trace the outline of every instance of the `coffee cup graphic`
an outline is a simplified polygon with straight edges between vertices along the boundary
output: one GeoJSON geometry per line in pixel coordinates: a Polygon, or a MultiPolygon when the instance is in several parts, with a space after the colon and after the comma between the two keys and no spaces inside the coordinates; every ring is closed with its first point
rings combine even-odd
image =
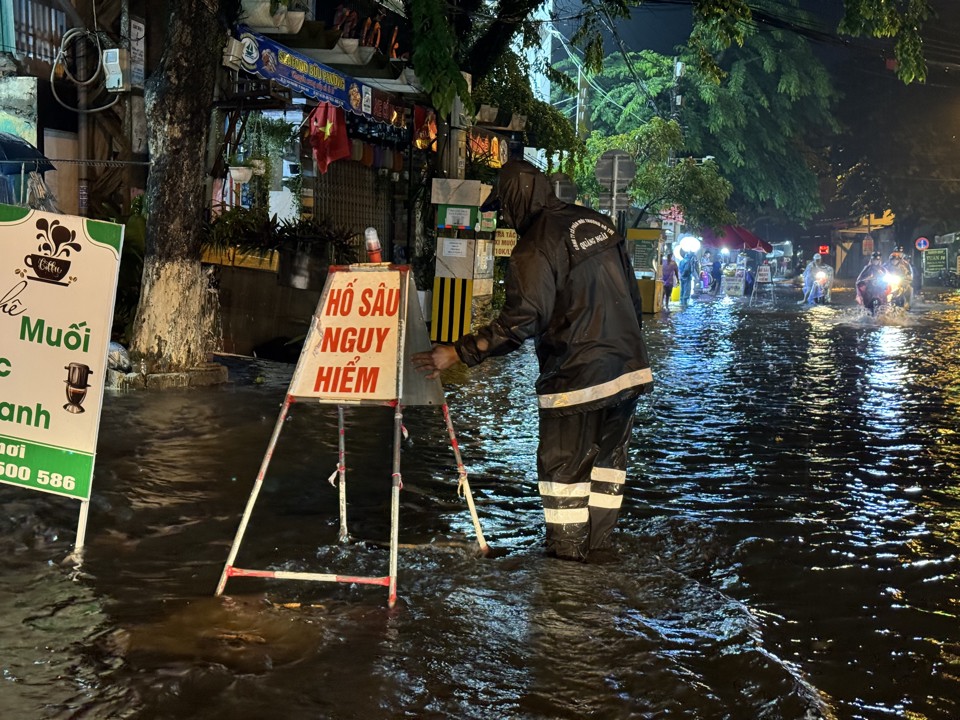
{"type": "Polygon", "coordinates": [[[88,381],[91,371],[90,367],[81,363],[71,363],[64,368],[68,370],[66,382],[66,396],[69,402],[62,407],[66,410],[71,413],[77,414],[85,412],[81,405],[87,395],[88,381]]]}
{"type": "Polygon", "coordinates": [[[70,267],[70,261],[62,258],[58,258],[37,254],[28,254],[24,259],[25,264],[34,271],[38,279],[53,282],[60,281],[66,274],[70,267]]]}

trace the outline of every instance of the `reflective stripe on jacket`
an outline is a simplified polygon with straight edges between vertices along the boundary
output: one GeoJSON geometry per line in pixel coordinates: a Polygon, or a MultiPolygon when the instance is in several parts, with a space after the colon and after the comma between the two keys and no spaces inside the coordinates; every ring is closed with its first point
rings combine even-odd
{"type": "Polygon", "coordinates": [[[534,338],[540,367],[536,388],[542,410],[567,414],[610,406],[651,388],[652,377],[641,327],[641,303],[635,276],[626,253],[625,244],[606,217],[590,209],[558,201],[547,181],[542,189],[537,182],[523,184],[517,197],[510,196],[511,184],[501,181],[500,195],[505,208],[511,205],[521,236],[511,258],[506,284],[506,301],[500,314],[491,324],[461,338],[456,344],[458,355],[468,366],[516,350],[527,338],[534,338]]]}

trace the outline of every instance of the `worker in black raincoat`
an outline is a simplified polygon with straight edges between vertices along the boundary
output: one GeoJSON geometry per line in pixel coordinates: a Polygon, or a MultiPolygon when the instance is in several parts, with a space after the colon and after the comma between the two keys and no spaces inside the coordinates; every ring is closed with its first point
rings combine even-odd
{"type": "Polygon", "coordinates": [[[431,378],[460,360],[470,366],[517,349],[529,338],[535,339],[540,371],[536,384],[540,413],[540,440],[537,455],[539,489],[545,513],[547,550],[559,557],[584,560],[590,551],[602,546],[617,522],[626,480],[627,451],[638,395],[652,389],[652,376],[641,328],[641,304],[637,284],[623,241],[608,218],[592,210],[558,200],[547,177],[527,161],[511,161],[502,167],[497,185],[482,209],[498,209],[502,223],[517,230],[520,238],[510,259],[504,308],[494,321],[450,345],[440,345],[414,356],[413,364],[431,378]]]}

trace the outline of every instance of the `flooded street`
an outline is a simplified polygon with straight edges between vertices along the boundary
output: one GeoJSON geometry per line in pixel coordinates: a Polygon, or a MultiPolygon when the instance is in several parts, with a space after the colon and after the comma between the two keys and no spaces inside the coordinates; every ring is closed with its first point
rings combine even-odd
{"type": "MultiPolygon", "coordinates": [[[[478,559],[467,505],[457,494],[457,470],[438,408],[406,408],[397,606],[388,610],[386,588],[233,578],[223,599],[212,597],[294,367],[226,358],[234,382],[221,388],[109,394],[104,404],[84,563],[75,575],[60,563],[72,549],[79,505],[65,499],[0,485],[0,716],[5,718],[282,719],[459,718],[912,718],[960,718],[960,489],[960,298],[931,298],[906,315],[866,318],[853,303],[852,291],[835,291],[833,307],[799,307],[799,291],[779,287],[773,300],[706,299],[681,312],[644,317],[657,390],[639,402],[624,506],[613,552],[594,564],[564,562],[542,555],[543,516],[536,488],[535,360],[532,349],[445,376],[447,397],[483,528],[495,556],[478,559]]],[[[295,405],[287,421],[237,561],[243,568],[386,575],[388,555],[392,410],[350,407],[346,412],[350,545],[338,544],[337,491],[326,481],[337,465],[337,415],[334,407],[295,405]]]]}

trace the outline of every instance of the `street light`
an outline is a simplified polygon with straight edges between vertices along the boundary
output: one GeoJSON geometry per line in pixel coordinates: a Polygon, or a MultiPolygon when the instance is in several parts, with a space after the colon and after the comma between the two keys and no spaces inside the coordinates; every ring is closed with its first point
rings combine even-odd
{"type": "Polygon", "coordinates": [[[679,239],[681,240],[674,246],[674,256],[678,260],[682,259],[681,251],[696,253],[698,252],[701,246],[701,242],[699,238],[691,235],[687,235],[679,239]]]}

